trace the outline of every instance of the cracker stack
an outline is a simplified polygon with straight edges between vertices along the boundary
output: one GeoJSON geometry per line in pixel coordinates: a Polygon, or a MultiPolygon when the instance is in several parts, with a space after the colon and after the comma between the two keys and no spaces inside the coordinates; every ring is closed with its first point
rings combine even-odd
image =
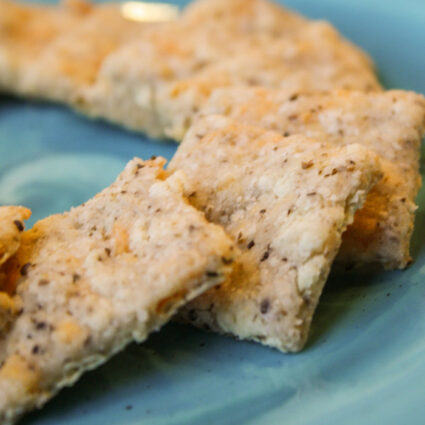
{"type": "Polygon", "coordinates": [[[334,258],[340,246],[342,234],[353,220],[355,211],[362,206],[368,192],[382,176],[377,155],[357,144],[340,147],[334,147],[322,141],[299,136],[283,137],[276,133],[238,123],[220,116],[209,116],[199,121],[191,128],[170,164],[170,170],[183,170],[187,177],[185,191],[192,204],[206,213],[208,219],[222,226],[240,248],[239,267],[225,284],[208,292],[185,307],[180,317],[186,321],[243,339],[251,339],[277,348],[283,351],[299,351],[306,341],[312,317],[334,258]]]}

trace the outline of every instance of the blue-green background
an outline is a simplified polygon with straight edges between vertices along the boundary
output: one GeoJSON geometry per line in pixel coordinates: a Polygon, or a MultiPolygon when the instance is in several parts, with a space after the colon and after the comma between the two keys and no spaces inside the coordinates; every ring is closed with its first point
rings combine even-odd
{"type": "MultiPolygon", "coordinates": [[[[375,274],[352,274],[332,277],[325,290],[313,324],[310,341],[305,351],[296,355],[285,355],[252,343],[240,342],[173,324],[169,325],[142,345],[133,345],[102,368],[88,374],[73,388],[65,390],[41,411],[30,415],[22,422],[26,425],[142,425],[177,424],[181,425],[236,424],[340,425],[349,424],[422,425],[425,420],[425,189],[418,197],[419,206],[413,248],[416,261],[407,271],[375,274]]],[[[0,204],[23,204],[34,210],[31,222],[81,203],[112,182],[127,161],[134,156],[147,158],[154,154],[170,158],[176,147],[171,143],[159,143],[104,123],[89,121],[61,107],[0,97],[0,204]]],[[[366,49],[375,58],[383,83],[389,88],[403,88],[425,93],[425,2],[421,0],[349,0],[288,0],[286,4],[311,17],[329,19],[348,37],[366,49]]]]}

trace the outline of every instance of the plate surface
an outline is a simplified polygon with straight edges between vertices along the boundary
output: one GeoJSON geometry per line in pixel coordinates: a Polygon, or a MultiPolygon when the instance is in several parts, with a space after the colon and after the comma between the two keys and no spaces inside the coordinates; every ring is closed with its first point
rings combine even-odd
{"type": "MultiPolygon", "coordinates": [[[[416,262],[406,271],[369,275],[354,274],[332,277],[325,290],[313,324],[311,337],[306,350],[297,355],[284,355],[252,343],[240,342],[173,324],[169,325],[142,345],[133,345],[103,367],[84,376],[73,388],[65,390],[41,411],[29,415],[22,423],[26,425],[135,425],[284,424],[294,425],[371,424],[424,424],[425,411],[425,188],[420,193],[413,250],[416,262]]],[[[34,210],[31,222],[83,202],[113,181],[126,162],[134,156],[147,158],[154,154],[170,158],[175,150],[175,144],[157,142],[103,123],[89,121],[61,107],[26,102],[0,97],[0,204],[23,204],[34,210]]],[[[425,91],[425,57],[423,48],[425,40],[425,5],[422,0],[360,0],[342,1],[288,0],[286,4],[311,17],[329,19],[347,36],[370,52],[375,59],[385,86],[425,91]]]]}

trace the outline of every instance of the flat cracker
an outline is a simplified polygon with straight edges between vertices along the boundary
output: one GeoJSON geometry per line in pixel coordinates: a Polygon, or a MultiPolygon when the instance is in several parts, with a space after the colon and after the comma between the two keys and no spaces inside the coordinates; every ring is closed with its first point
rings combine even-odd
{"type": "Polygon", "coordinates": [[[242,253],[231,280],[207,292],[183,308],[181,320],[222,333],[230,334],[242,339],[249,339],[286,351],[299,351],[305,343],[313,314],[333,260],[339,248],[343,231],[352,222],[355,211],[362,205],[367,193],[381,176],[377,155],[357,144],[339,147],[302,136],[282,137],[277,133],[241,124],[221,116],[208,116],[198,121],[189,131],[169,166],[170,171],[183,170],[187,176],[186,192],[193,205],[205,212],[208,219],[221,225],[238,245],[242,253]]]}
{"type": "Polygon", "coordinates": [[[374,74],[373,64],[366,54],[343,38],[335,29],[325,22],[307,20],[292,12],[264,0],[234,0],[230,3],[213,0],[194,2],[177,22],[156,25],[136,23],[124,19],[117,4],[92,6],[76,0],[67,7],[25,6],[0,0],[0,90],[23,95],[64,102],[90,116],[104,118],[155,137],[181,139],[193,118],[215,88],[238,84],[246,85],[259,84],[271,87],[293,87],[306,90],[337,88],[355,88],[363,90],[379,90],[380,86],[374,74]]]}
{"type": "Polygon", "coordinates": [[[202,213],[190,206],[182,195],[182,174],[169,177],[162,167],[166,160],[160,158],[146,162],[136,159],[130,162],[115,183],[86,203],[64,214],[54,215],[38,222],[31,230],[23,233],[21,247],[8,266],[9,277],[18,274],[15,298],[20,300],[22,307],[10,329],[1,340],[0,397],[0,420],[3,425],[11,423],[27,410],[40,407],[63,387],[73,384],[82,373],[101,364],[132,341],[144,341],[148,334],[159,329],[181,305],[207,289],[223,281],[231,270],[234,253],[233,244],[221,228],[206,221],[202,213]]]}
{"type": "Polygon", "coordinates": [[[291,87],[300,90],[323,90],[337,88],[368,90],[379,90],[380,86],[376,78],[371,60],[355,46],[343,39],[339,33],[326,22],[310,21],[265,1],[254,0],[243,3],[239,1],[231,2],[231,8],[224,2],[209,1],[201,3],[203,20],[199,22],[197,13],[191,13],[190,7],[179,21],[161,28],[161,31],[147,31],[142,39],[125,46],[107,58],[100,70],[97,83],[85,93],[84,113],[96,117],[102,117],[136,130],[144,131],[154,137],[181,140],[196,114],[214,90],[220,87],[239,85],[261,85],[274,88],[291,87]],[[250,21],[256,8],[267,12],[258,15],[257,20],[250,21]],[[274,20],[269,24],[261,18],[274,15],[274,20]],[[277,31],[278,23],[281,29],[286,27],[287,31],[277,31]],[[239,13],[242,8],[246,13],[239,13]]]}
{"type": "Polygon", "coordinates": [[[349,227],[345,234],[338,260],[347,266],[373,264],[380,264],[387,269],[405,268],[411,260],[409,246],[414,224],[415,200],[421,181],[419,169],[420,144],[425,131],[425,98],[421,95],[411,92],[393,90],[385,92],[366,93],[350,91],[337,91],[326,93],[305,94],[292,90],[269,90],[260,88],[236,89],[217,90],[211,97],[202,114],[222,114],[242,122],[260,126],[286,135],[301,134],[311,137],[322,137],[335,145],[344,145],[359,143],[376,152],[383,160],[384,178],[375,186],[362,209],[357,212],[353,225],[349,227]]]}

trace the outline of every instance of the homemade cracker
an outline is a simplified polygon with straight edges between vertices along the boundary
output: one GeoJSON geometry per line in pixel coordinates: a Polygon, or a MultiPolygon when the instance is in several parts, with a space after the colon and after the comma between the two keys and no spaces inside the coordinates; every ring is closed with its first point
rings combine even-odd
{"type": "Polygon", "coordinates": [[[421,95],[411,92],[393,90],[385,92],[366,93],[350,91],[335,91],[327,93],[305,94],[292,90],[269,90],[260,88],[242,89],[235,88],[215,91],[202,114],[222,114],[248,124],[259,125],[267,129],[276,131],[283,135],[302,134],[309,137],[322,138],[335,145],[344,145],[359,143],[376,152],[382,158],[384,177],[371,192],[363,208],[358,211],[353,224],[344,235],[338,259],[348,266],[378,263],[389,269],[406,267],[411,260],[409,246],[414,224],[415,200],[421,181],[419,169],[420,144],[425,131],[425,98],[421,95]]]}
{"type": "MultiPolygon", "coordinates": [[[[363,52],[343,39],[338,32],[325,22],[308,21],[268,2],[255,0],[246,2],[247,6],[261,5],[261,9],[282,10],[276,17],[283,29],[288,20],[288,31],[265,30],[266,24],[258,16],[258,30],[252,31],[246,28],[247,16],[238,13],[238,7],[228,7],[222,2],[203,2],[207,5],[216,6],[221,11],[217,20],[215,14],[206,14],[202,24],[188,12],[177,22],[162,27],[161,31],[151,30],[145,32],[142,38],[123,47],[106,58],[100,70],[96,84],[85,92],[83,110],[88,115],[105,118],[136,130],[142,130],[154,137],[166,137],[180,141],[190,126],[193,118],[214,90],[220,87],[258,85],[276,88],[289,87],[299,90],[325,90],[335,88],[370,90],[380,90],[371,61],[363,52]],[[221,25],[223,20],[232,24],[221,25]]],[[[230,5],[242,4],[238,1],[230,5]]]]}
{"type": "Polygon", "coordinates": [[[54,215],[38,222],[32,229],[23,233],[21,248],[8,264],[9,277],[16,285],[16,298],[20,300],[21,308],[9,331],[1,338],[0,399],[0,423],[10,424],[27,410],[41,406],[63,387],[74,383],[82,373],[101,364],[132,341],[144,341],[149,333],[159,329],[180,306],[209,288],[225,280],[231,269],[234,255],[233,244],[221,228],[206,221],[202,213],[190,206],[182,195],[183,176],[179,174],[169,177],[162,167],[166,160],[158,159],[144,162],[136,159],[128,164],[115,183],[86,203],[64,214],[54,215]]]}
{"type": "Polygon", "coordinates": [[[22,5],[0,0],[0,90],[17,94],[64,102],[93,117],[104,118],[156,137],[182,139],[194,116],[203,105],[211,92],[218,87],[238,85],[262,85],[270,87],[290,87],[302,90],[323,90],[333,88],[346,88],[366,90],[379,90],[380,86],[374,74],[373,64],[366,54],[345,39],[328,23],[308,20],[275,4],[262,0],[201,1],[190,5],[178,21],[164,24],[136,23],[122,18],[118,4],[92,5],[75,0],[62,7],[22,5]]]}
{"type": "Polygon", "coordinates": [[[180,317],[185,321],[223,333],[228,333],[242,339],[251,339],[284,351],[299,351],[306,341],[311,320],[332,263],[341,243],[341,235],[353,219],[355,211],[362,205],[367,193],[381,176],[377,155],[361,146],[355,144],[339,147],[302,136],[282,137],[277,133],[237,123],[222,116],[209,116],[198,121],[189,131],[169,166],[170,171],[183,170],[187,177],[185,192],[193,205],[205,212],[208,219],[223,226],[239,247],[242,253],[231,280],[209,291],[184,307],[180,317]]]}

